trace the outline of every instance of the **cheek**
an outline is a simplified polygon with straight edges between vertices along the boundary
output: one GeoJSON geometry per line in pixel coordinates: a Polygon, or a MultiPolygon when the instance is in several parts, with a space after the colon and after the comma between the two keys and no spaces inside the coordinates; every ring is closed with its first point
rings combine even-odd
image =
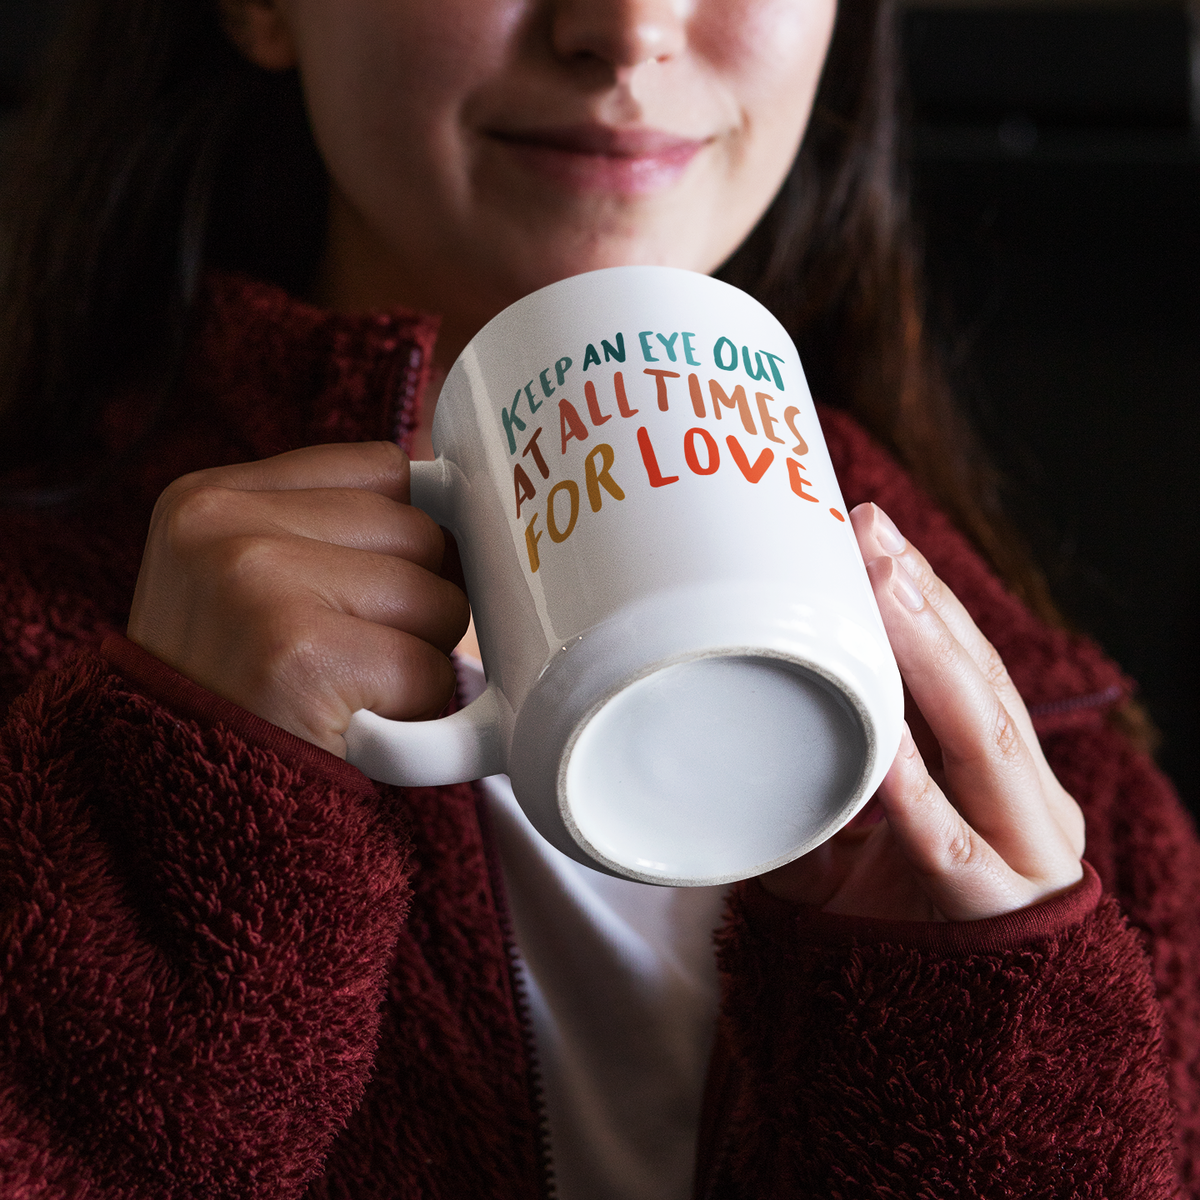
{"type": "Polygon", "coordinates": [[[436,160],[469,95],[499,70],[521,7],[516,0],[292,0],[293,24],[307,103],[317,139],[331,172],[342,184],[394,178],[402,165],[436,160]]]}
{"type": "MultiPolygon", "coordinates": [[[[734,89],[750,134],[769,129],[781,134],[790,130],[797,142],[804,128],[826,55],[836,13],[836,0],[710,0],[692,29],[696,49],[734,89]]],[[[796,146],[780,149],[790,157],[796,146]]]]}

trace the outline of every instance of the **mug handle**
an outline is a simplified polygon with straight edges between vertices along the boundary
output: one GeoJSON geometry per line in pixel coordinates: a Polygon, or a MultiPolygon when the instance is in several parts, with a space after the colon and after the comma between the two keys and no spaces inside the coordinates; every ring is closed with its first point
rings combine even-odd
{"type": "MultiPolygon", "coordinates": [[[[403,786],[431,786],[463,782],[502,772],[505,768],[500,729],[500,697],[495,685],[489,684],[483,693],[464,708],[446,718],[424,721],[397,721],[384,718],[366,709],[355,712],[345,733],[348,762],[376,781],[403,786]]],[[[440,523],[447,523],[451,471],[443,458],[411,464],[411,503],[440,523]]]]}

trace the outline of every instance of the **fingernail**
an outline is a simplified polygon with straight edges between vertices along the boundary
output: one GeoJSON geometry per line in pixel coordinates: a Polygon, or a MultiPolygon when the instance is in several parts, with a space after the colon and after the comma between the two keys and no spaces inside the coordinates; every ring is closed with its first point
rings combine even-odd
{"type": "Polygon", "coordinates": [[[902,564],[898,559],[892,559],[896,569],[896,573],[893,580],[893,591],[898,600],[911,611],[916,612],[920,611],[924,604],[924,597],[915,583],[902,564]]]}
{"type": "Polygon", "coordinates": [[[875,510],[876,514],[875,533],[880,544],[888,553],[895,554],[902,552],[907,544],[906,540],[897,527],[883,509],[876,505],[875,510]]]}

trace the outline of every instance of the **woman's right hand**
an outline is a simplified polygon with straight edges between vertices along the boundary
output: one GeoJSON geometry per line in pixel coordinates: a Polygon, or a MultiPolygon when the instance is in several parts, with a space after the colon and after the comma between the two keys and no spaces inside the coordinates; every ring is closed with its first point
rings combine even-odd
{"type": "Polygon", "coordinates": [[[445,546],[442,532],[430,517],[409,505],[409,459],[397,446],[381,442],[317,446],[262,461],[200,471],[173,482],[160,497],[153,514],[130,617],[129,638],[188,678],[265,719],[344,758],[344,733],[354,711],[365,708],[392,719],[434,716],[451,697],[456,679],[448,655],[465,631],[470,613],[464,592],[440,574],[445,546]]]}

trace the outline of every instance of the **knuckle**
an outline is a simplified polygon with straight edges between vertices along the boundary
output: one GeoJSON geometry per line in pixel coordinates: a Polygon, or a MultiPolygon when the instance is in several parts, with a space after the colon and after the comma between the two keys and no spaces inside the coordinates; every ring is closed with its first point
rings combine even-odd
{"type": "Polygon", "coordinates": [[[986,659],[984,663],[983,672],[986,681],[995,692],[1005,692],[1013,689],[1011,678],[1003,659],[991,644],[987,643],[986,659]]]}
{"type": "Polygon", "coordinates": [[[161,534],[170,546],[181,547],[193,546],[211,536],[227,522],[230,511],[235,506],[237,494],[228,489],[206,481],[198,481],[186,487],[171,485],[159,501],[158,523],[161,534]]]}
{"type": "Polygon", "coordinates": [[[945,626],[940,626],[937,633],[933,636],[930,646],[930,654],[935,664],[940,668],[948,668],[957,661],[962,651],[960,645],[949,630],[945,626]]]}
{"type": "Polygon", "coordinates": [[[407,479],[409,472],[409,455],[392,441],[374,441],[356,444],[356,451],[366,471],[374,477],[394,483],[400,479],[407,479]]]}
{"type": "Polygon", "coordinates": [[[288,577],[290,573],[287,552],[280,539],[260,534],[244,534],[223,539],[211,556],[210,565],[216,576],[223,580],[226,585],[240,592],[258,592],[270,581],[288,577]]]}
{"type": "Polygon", "coordinates": [[[1024,751],[1024,742],[1019,729],[1004,706],[999,704],[993,739],[995,747],[1002,757],[1010,760],[1020,757],[1024,751]]]}
{"type": "Polygon", "coordinates": [[[960,818],[953,825],[944,844],[943,857],[946,868],[956,872],[972,871],[981,857],[982,844],[977,834],[960,818]]]}
{"type": "Polygon", "coordinates": [[[420,509],[409,507],[404,514],[405,528],[405,542],[409,549],[409,556],[411,561],[435,571],[440,567],[445,551],[445,538],[441,527],[430,517],[420,509]]]}

